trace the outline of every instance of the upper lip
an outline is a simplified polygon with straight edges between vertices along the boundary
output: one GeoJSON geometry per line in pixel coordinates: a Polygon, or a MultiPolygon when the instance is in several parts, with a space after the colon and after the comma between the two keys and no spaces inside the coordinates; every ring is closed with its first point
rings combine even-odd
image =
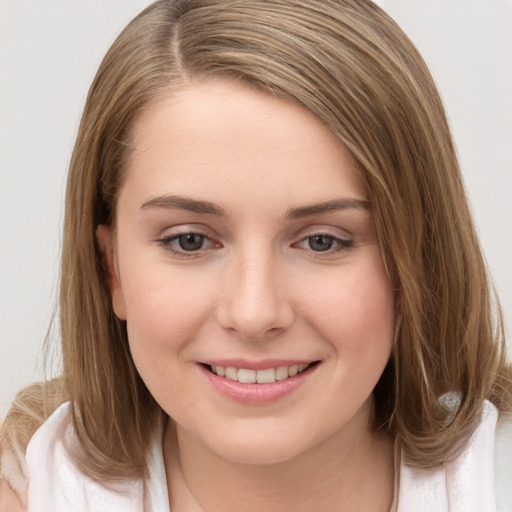
{"type": "Polygon", "coordinates": [[[200,362],[203,364],[212,366],[231,367],[239,369],[261,370],[273,368],[277,368],[281,366],[291,366],[307,364],[311,364],[317,361],[313,359],[269,359],[257,361],[251,361],[243,359],[209,359],[200,362]]]}

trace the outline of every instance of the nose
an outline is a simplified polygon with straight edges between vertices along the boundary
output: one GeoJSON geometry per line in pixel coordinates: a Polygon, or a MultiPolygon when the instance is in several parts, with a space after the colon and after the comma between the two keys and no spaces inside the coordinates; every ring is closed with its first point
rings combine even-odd
{"type": "Polygon", "coordinates": [[[235,262],[231,262],[223,278],[220,304],[218,308],[218,320],[223,328],[235,333],[243,339],[255,341],[273,338],[292,324],[294,316],[294,311],[291,303],[287,298],[287,290],[281,269],[270,255],[264,255],[260,253],[238,258],[235,262]]]}

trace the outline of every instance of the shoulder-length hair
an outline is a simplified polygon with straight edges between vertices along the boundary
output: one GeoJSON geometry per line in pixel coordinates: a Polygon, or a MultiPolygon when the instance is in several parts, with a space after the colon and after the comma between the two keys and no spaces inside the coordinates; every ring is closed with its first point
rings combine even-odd
{"type": "Polygon", "coordinates": [[[72,158],[67,187],[61,275],[60,301],[64,387],[72,405],[73,422],[81,449],[76,458],[87,473],[97,479],[145,475],[147,448],[155,417],[162,413],[139,376],[130,355],[125,324],[114,315],[101,254],[94,235],[98,224],[115,224],[116,202],[130,148],[131,130],[139,115],[175,88],[200,79],[224,77],[297,102],[321,120],[350,152],[366,184],[385,264],[396,295],[396,333],[390,362],[375,389],[375,426],[399,441],[411,465],[430,468],[457,454],[477,425],[483,401],[487,398],[503,409],[510,406],[510,369],[505,362],[503,334],[498,306],[493,314],[487,275],[468,207],[450,132],[436,87],[422,58],[404,32],[370,0],[158,0],[128,24],[104,58],[89,93],[72,158]],[[456,391],[459,403],[449,416],[441,396],[456,391]]]}

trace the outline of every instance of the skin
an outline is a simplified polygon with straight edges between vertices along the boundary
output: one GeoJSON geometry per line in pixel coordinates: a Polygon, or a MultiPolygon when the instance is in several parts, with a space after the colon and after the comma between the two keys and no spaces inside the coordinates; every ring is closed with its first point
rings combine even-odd
{"type": "Polygon", "coordinates": [[[172,417],[163,442],[172,512],[251,510],[281,511],[283,504],[296,511],[389,510],[393,492],[393,449],[391,440],[372,430],[373,389],[387,363],[391,349],[395,313],[393,293],[382,260],[379,244],[364,184],[344,146],[311,113],[293,103],[226,80],[190,83],[166,97],[140,117],[133,128],[132,150],[118,199],[115,229],[100,225],[97,234],[110,270],[110,284],[115,314],[126,321],[131,351],[139,372],[160,406],[172,417]],[[298,388],[282,398],[265,404],[245,404],[223,395],[208,381],[202,361],[235,358],[261,363],[271,359],[317,362],[298,388]],[[182,245],[186,233],[198,233],[197,246],[182,245]],[[198,211],[190,211],[191,200],[202,202],[198,211]],[[309,208],[326,202],[331,208],[309,208]]]}
{"type": "Polygon", "coordinates": [[[0,512],[22,512],[25,510],[18,496],[4,480],[0,484],[0,512]]]}

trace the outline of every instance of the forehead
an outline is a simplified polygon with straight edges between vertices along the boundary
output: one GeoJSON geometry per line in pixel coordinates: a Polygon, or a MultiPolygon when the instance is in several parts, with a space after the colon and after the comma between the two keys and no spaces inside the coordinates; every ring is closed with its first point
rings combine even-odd
{"type": "Polygon", "coordinates": [[[301,202],[325,200],[333,188],[346,195],[361,199],[367,198],[364,185],[350,155],[337,138],[310,112],[291,101],[255,90],[234,81],[211,80],[192,84],[170,93],[142,114],[135,124],[132,133],[132,151],[128,161],[126,182],[147,195],[162,193],[213,195],[221,202],[224,195],[238,194],[240,198],[255,197],[270,200],[270,191],[279,192],[292,200],[301,202]]]}

